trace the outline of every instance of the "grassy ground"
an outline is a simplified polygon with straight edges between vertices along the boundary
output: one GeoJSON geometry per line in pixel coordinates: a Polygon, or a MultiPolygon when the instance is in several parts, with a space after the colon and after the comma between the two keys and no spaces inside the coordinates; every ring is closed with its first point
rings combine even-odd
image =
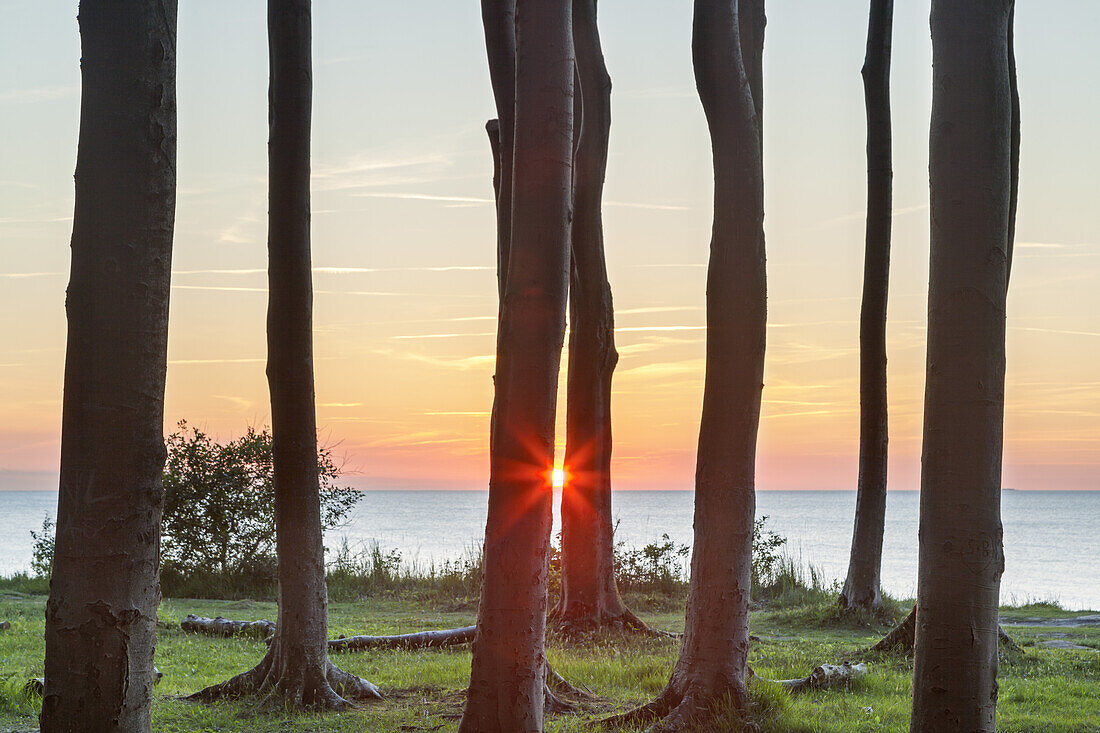
{"type": "MultiPolygon", "coordinates": [[[[179,632],[178,621],[187,613],[245,619],[276,618],[274,603],[169,599],[162,604],[160,615],[168,627],[160,631],[156,662],[164,674],[154,706],[154,726],[159,731],[253,731],[257,732],[455,730],[471,660],[467,649],[410,652],[392,651],[335,655],[335,663],[380,685],[388,700],[359,711],[335,715],[297,715],[275,710],[257,710],[242,702],[205,706],[182,701],[180,697],[248,668],[260,659],[265,647],[258,641],[200,637],[179,632]]],[[[1007,627],[1026,649],[1024,655],[1002,661],[998,728],[1002,731],[1100,731],[1100,628],[1048,625],[1050,619],[1076,615],[1042,604],[1004,610],[1004,620],[1025,625],[1007,627]],[[1045,648],[1041,643],[1051,638],[1090,647],[1090,651],[1045,648]]],[[[871,674],[850,689],[790,696],[763,682],[754,685],[754,696],[763,711],[758,721],[764,731],[908,731],[911,664],[906,659],[869,658],[871,674]]],[[[574,684],[583,685],[603,699],[577,714],[552,717],[548,731],[582,731],[592,719],[650,700],[664,686],[676,656],[677,640],[596,637],[581,645],[552,638],[548,654],[554,667],[574,684]]],[[[836,621],[827,602],[753,613],[752,630],[763,639],[754,646],[750,662],[760,676],[780,679],[804,676],[818,663],[835,661],[879,638],[886,626],[848,627],[836,621]]],[[[0,591],[0,620],[11,621],[11,629],[0,632],[0,732],[34,730],[38,703],[20,692],[26,679],[42,675],[44,597],[0,591]]],[[[475,620],[468,603],[453,611],[389,598],[331,604],[332,634],[381,634],[466,625],[475,620]]],[[[652,604],[642,615],[657,627],[679,631],[684,623],[680,607],[652,604]]]]}

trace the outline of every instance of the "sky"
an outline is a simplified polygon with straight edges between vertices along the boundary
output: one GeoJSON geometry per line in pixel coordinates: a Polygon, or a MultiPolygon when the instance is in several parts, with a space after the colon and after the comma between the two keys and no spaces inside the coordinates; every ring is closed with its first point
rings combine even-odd
{"type": "MultiPolygon", "coordinates": [[[[317,396],[320,438],[341,461],[348,484],[365,489],[478,489],[485,488],[496,304],[491,159],[483,124],[493,113],[478,5],[474,0],[410,0],[398,3],[320,0],[314,3],[313,235],[317,396]]],[[[770,327],[756,480],[759,489],[855,489],[858,445],[858,326],[865,202],[865,130],[861,72],[867,0],[783,0],[770,3],[765,54],[765,165],[770,327]]],[[[705,271],[713,195],[709,138],[694,86],[690,56],[691,4],[688,0],[601,0],[599,21],[613,84],[613,119],[605,207],[606,244],[621,356],[613,387],[614,485],[620,489],[691,489],[703,382],[705,271]]],[[[1100,112],[1100,4],[1093,0],[1018,2],[1016,36],[1023,123],[1018,237],[1009,300],[1004,486],[1020,489],[1100,489],[1100,147],[1093,127],[1100,112]]],[[[270,421],[264,366],[266,292],[266,14],[261,0],[180,2],[178,37],[179,176],[166,402],[166,432],[183,419],[222,439],[270,421]]],[[[0,368],[0,489],[56,489],[65,337],[64,294],[68,270],[80,88],[76,2],[57,0],[0,0],[0,368]]],[[[927,142],[931,87],[927,0],[895,7],[893,88],[895,212],[888,330],[891,489],[918,489],[928,262],[927,142]]]]}

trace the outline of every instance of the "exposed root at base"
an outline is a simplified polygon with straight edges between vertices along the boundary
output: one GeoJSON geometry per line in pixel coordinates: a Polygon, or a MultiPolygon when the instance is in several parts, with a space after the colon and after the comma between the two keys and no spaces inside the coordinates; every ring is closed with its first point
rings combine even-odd
{"type": "MultiPolygon", "coordinates": [[[[680,689],[680,685],[670,682],[663,692],[651,703],[619,715],[610,717],[597,722],[598,726],[610,728],[632,726],[653,722],[646,733],[677,733],[689,731],[700,732],[710,730],[706,722],[715,716],[716,712],[732,702],[735,708],[745,707],[744,691],[729,687],[721,691],[704,690],[688,685],[686,690],[680,689]]],[[[759,728],[751,722],[742,723],[742,731],[755,731],[759,728]]]]}
{"type": "Polygon", "coordinates": [[[555,633],[568,637],[583,637],[599,630],[608,630],[620,633],[631,633],[660,638],[681,638],[681,634],[653,628],[639,618],[631,610],[625,609],[618,616],[604,613],[592,614],[567,614],[559,607],[548,615],[555,633]]]}
{"type": "Polygon", "coordinates": [[[292,669],[280,677],[277,670],[283,666],[274,662],[275,653],[271,650],[257,666],[224,682],[206,688],[184,699],[207,703],[225,699],[255,698],[260,706],[273,705],[314,710],[339,711],[358,707],[357,703],[380,701],[383,697],[379,689],[368,681],[346,672],[327,661],[324,674],[309,675],[306,670],[292,669]]]}
{"type": "Polygon", "coordinates": [[[545,667],[544,704],[546,713],[559,714],[577,711],[577,703],[594,702],[600,699],[589,691],[579,689],[568,682],[547,663],[545,667]]]}

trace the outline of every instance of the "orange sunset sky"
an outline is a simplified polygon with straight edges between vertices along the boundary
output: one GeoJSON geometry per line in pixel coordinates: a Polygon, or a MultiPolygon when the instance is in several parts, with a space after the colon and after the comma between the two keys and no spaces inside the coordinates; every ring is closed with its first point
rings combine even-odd
{"type": "MultiPolygon", "coordinates": [[[[493,111],[477,4],[438,0],[385,4],[335,0],[315,6],[314,240],[318,411],[323,440],[343,459],[348,482],[360,488],[485,488],[496,304],[491,162],[483,125],[493,111]]],[[[867,6],[863,0],[803,1],[771,4],[766,51],[765,127],[770,326],[758,468],[760,489],[854,489],[858,432],[858,325],[865,186],[861,67],[867,6]]],[[[621,357],[614,385],[615,483],[621,489],[691,489],[703,378],[705,266],[710,227],[711,165],[706,125],[694,89],[690,58],[691,2],[602,0],[600,10],[607,61],[616,88],[604,219],[621,357]]],[[[1100,181],[1100,149],[1094,128],[1100,109],[1094,38],[1100,37],[1100,5],[1090,0],[1020,4],[1015,25],[1024,123],[1017,250],[1009,301],[1005,486],[1023,489],[1100,489],[1100,181]]],[[[225,439],[269,420],[264,363],[266,192],[266,28],[263,2],[181,2],[179,28],[179,187],[165,429],[184,419],[225,439]]],[[[0,489],[56,489],[68,262],[79,99],[79,44],[73,3],[3,0],[0,60],[0,489]]],[[[927,1],[898,5],[894,46],[895,217],[890,308],[891,489],[918,488],[928,247],[927,142],[931,76],[927,1]]]]}

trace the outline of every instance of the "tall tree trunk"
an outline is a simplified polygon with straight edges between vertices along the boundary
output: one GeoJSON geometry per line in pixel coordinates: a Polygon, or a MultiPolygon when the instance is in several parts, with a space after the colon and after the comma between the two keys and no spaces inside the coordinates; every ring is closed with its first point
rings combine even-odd
{"type": "Polygon", "coordinates": [[[747,702],[747,668],[752,529],[755,505],[755,452],[760,409],[766,330],[766,283],[763,220],[763,171],[758,120],[741,56],[736,0],[695,0],[693,52],[697,85],[711,132],[715,179],[713,228],[707,290],[707,340],[706,371],[697,465],[691,583],[683,644],[668,686],[653,703],[618,718],[615,723],[663,718],[654,730],[694,730],[692,720],[726,697],[741,708],[747,702]]]}
{"type": "Polygon", "coordinates": [[[922,476],[913,711],[910,728],[916,732],[949,730],[994,731],[997,694],[997,618],[999,585],[1004,563],[1000,505],[1005,369],[1005,317],[1012,182],[1012,132],[1013,107],[1008,43],[1011,0],[933,0],[931,18],[933,49],[933,102],[930,143],[931,255],[928,318],[928,343],[922,476]]]}
{"type": "Polygon", "coordinates": [[[459,730],[478,733],[542,731],[545,676],[544,641],[552,496],[550,477],[553,461],[557,381],[564,335],[569,257],[574,62],[570,0],[518,0],[516,8],[516,83],[511,241],[504,302],[501,310],[497,351],[496,390],[491,441],[489,500],[485,539],[485,565],[467,704],[459,730]]]}
{"type": "Polygon", "coordinates": [[[738,23],[742,60],[750,90],[753,98],[753,104],[757,117],[758,138],[763,152],[763,52],[767,19],[766,15],[765,0],[738,0],[738,23]]]}
{"type": "Polygon", "coordinates": [[[159,534],[163,497],[161,479],[165,456],[163,418],[171,260],[176,188],[176,1],[149,4],[135,0],[84,0],[80,5],[82,91],[70,279],[66,305],[69,326],[66,351],[60,475],[55,554],[46,614],[44,696],[40,722],[43,732],[150,731],[155,624],[160,594],[158,580],[159,534]]]}
{"type": "Polygon", "coordinates": [[[513,187],[512,182],[514,143],[516,75],[515,0],[482,0],[482,13],[491,83],[498,117],[487,125],[494,158],[494,183],[497,213],[497,272],[500,307],[503,307],[508,268],[508,256],[510,249],[513,187]]]}
{"type": "Polygon", "coordinates": [[[1008,257],[1006,277],[1010,276],[1013,256],[1016,226],[1019,184],[1019,175],[1021,136],[1021,127],[1020,104],[1014,42],[1014,0],[1009,18],[1008,36],[1007,40],[1009,69],[1010,90],[1012,105],[1011,128],[1011,174],[1010,205],[1007,247],[1008,257]]]}
{"type": "Polygon", "coordinates": [[[268,0],[268,21],[270,56],[269,115],[269,301],[267,323],[268,349],[267,371],[272,409],[273,473],[279,584],[278,620],[273,640],[263,660],[252,670],[197,694],[200,699],[251,694],[267,695],[283,705],[331,709],[347,708],[349,699],[376,699],[381,696],[373,684],[335,668],[327,656],[327,590],[325,581],[318,476],[312,335],[312,293],[310,239],[310,141],[312,85],[310,0],[268,0]]]}
{"type": "Polygon", "coordinates": [[[562,491],[562,597],[552,616],[566,629],[582,629],[605,624],[642,629],[648,628],[625,608],[617,590],[614,572],[614,546],[611,507],[611,379],[618,357],[614,342],[614,310],[604,254],[602,204],[611,119],[611,81],[604,62],[598,30],[596,0],[573,0],[573,37],[576,53],[576,84],[573,187],[574,207],[571,242],[570,295],[570,324],[565,465],[566,478],[562,491]]]}
{"type": "Polygon", "coordinates": [[[881,607],[881,565],[887,491],[888,422],[886,330],[892,213],[892,155],[889,77],[890,72],[893,0],[871,0],[865,62],[862,70],[867,120],[867,210],[863,294],[860,328],[860,433],[859,474],[853,535],[848,572],[839,600],[840,609],[876,610],[881,607]]]}

